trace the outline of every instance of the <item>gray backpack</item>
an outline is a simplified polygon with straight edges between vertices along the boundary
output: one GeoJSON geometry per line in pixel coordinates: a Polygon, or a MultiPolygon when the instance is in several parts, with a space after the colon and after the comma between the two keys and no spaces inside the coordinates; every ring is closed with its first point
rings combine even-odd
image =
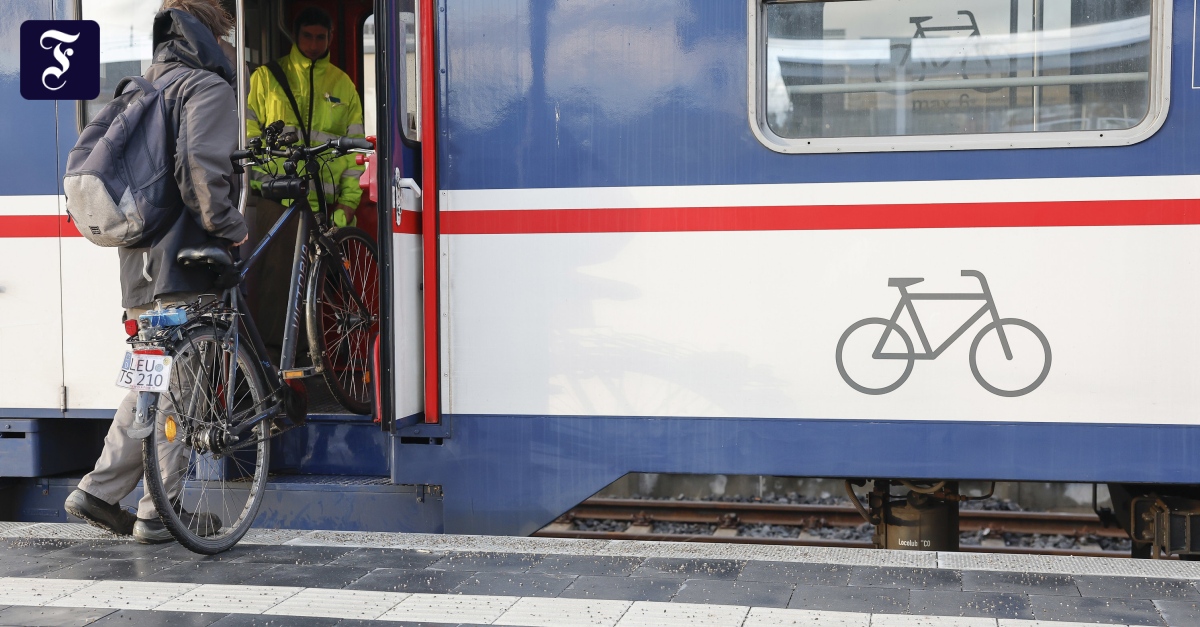
{"type": "Polygon", "coordinates": [[[186,67],[169,72],[153,83],[139,76],[125,78],[117,86],[114,97],[82,131],[75,146],[69,153],[63,182],[67,211],[82,235],[96,245],[107,247],[131,247],[174,223],[182,209],[182,201],[174,173],[175,128],[169,104],[163,96],[163,90],[186,72],[186,67]],[[131,83],[137,88],[123,91],[131,83]]]}

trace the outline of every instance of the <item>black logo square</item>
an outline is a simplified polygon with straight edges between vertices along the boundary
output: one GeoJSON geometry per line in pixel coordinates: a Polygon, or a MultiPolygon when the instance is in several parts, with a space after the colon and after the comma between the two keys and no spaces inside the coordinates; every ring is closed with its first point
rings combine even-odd
{"type": "Polygon", "coordinates": [[[93,20],[27,20],[21,24],[20,41],[20,79],[22,96],[29,100],[92,100],[100,94],[100,48],[99,25],[93,20]]]}

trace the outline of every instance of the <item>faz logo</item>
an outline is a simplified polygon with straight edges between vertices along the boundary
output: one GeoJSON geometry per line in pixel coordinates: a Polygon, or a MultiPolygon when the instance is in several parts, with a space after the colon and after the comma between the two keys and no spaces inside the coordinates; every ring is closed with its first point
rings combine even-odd
{"type": "Polygon", "coordinates": [[[20,37],[21,41],[20,64],[21,94],[27,100],[92,100],[100,94],[100,56],[99,27],[96,22],[83,20],[29,20],[22,23],[20,37]]]}

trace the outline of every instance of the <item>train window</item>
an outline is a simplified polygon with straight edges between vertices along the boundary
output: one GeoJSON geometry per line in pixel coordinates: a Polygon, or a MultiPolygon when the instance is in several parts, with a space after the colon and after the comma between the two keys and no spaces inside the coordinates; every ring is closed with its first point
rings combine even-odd
{"type": "Polygon", "coordinates": [[[758,12],[752,28],[751,121],[754,131],[768,147],[781,152],[828,152],[1110,145],[1135,143],[1149,137],[1162,123],[1166,115],[1169,4],[1162,0],[871,0],[856,2],[798,2],[751,0],[758,12]]]}
{"type": "Polygon", "coordinates": [[[421,112],[420,69],[420,53],[417,12],[419,5],[413,0],[401,0],[399,4],[398,25],[403,32],[404,52],[404,92],[401,97],[404,123],[404,135],[412,141],[420,141],[421,112]]]}
{"type": "Polygon", "coordinates": [[[163,0],[82,0],[80,7],[81,19],[92,20],[99,24],[101,36],[101,86],[98,98],[84,103],[82,114],[85,124],[111,100],[117,83],[126,76],[140,75],[152,62],[152,28],[154,17],[161,6],[163,0]]]}
{"type": "Polygon", "coordinates": [[[376,108],[376,88],[375,43],[375,27],[374,14],[366,18],[362,30],[362,49],[363,53],[362,74],[362,97],[364,129],[367,136],[377,135],[376,108]]]}

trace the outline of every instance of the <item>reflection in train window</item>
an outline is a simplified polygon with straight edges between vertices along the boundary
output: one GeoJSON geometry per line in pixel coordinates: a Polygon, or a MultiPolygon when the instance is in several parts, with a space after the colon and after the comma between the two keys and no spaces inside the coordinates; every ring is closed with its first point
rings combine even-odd
{"type": "Polygon", "coordinates": [[[140,76],[151,63],[153,54],[152,31],[154,17],[162,5],[162,0],[84,0],[81,4],[81,18],[98,22],[101,35],[101,84],[99,98],[85,102],[84,122],[91,120],[112,98],[116,85],[126,76],[140,76]]]}
{"type": "Polygon", "coordinates": [[[763,5],[759,36],[758,93],[763,126],[781,139],[844,138],[1119,130],[1137,128],[1150,112],[1153,88],[1152,0],[869,0],[862,2],[771,3],[763,5]]]}

